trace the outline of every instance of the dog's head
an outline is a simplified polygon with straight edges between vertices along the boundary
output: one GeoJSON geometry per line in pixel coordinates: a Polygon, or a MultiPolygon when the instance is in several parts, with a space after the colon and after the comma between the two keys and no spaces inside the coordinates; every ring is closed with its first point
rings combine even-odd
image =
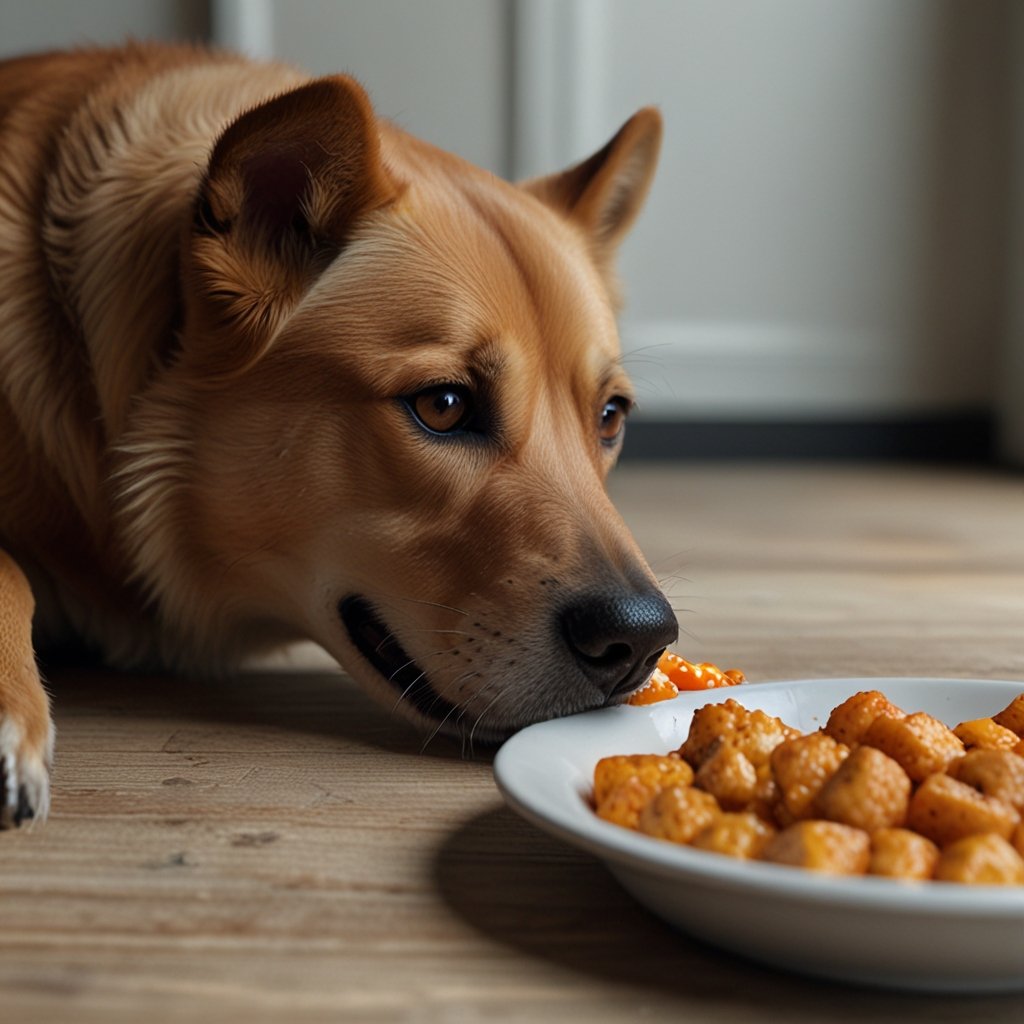
{"type": "Polygon", "coordinates": [[[137,548],[146,576],[176,615],[283,626],[319,641],[359,682],[415,719],[493,739],[532,721],[616,702],[644,681],[678,625],[639,550],[605,493],[604,481],[620,450],[633,392],[620,362],[611,258],[650,186],[662,126],[656,110],[642,110],[596,155],[563,173],[513,186],[376,119],[361,88],[341,77],[318,80],[247,113],[227,129],[214,149],[182,252],[186,313],[180,351],[168,375],[160,417],[174,416],[173,441],[187,467],[175,501],[176,553],[159,556],[156,528],[139,527],[137,548]]]}

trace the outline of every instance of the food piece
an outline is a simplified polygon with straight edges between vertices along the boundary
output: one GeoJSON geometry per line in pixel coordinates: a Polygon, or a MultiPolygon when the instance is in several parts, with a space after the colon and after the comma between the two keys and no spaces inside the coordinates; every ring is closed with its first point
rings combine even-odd
{"type": "Polygon", "coordinates": [[[1017,734],[1006,728],[997,724],[992,718],[982,718],[961,723],[952,731],[962,741],[967,748],[1004,749],[1012,750],[1020,740],[1017,734]]]}
{"type": "Polygon", "coordinates": [[[756,783],[754,792],[748,809],[754,813],[763,820],[773,825],[777,824],[775,814],[775,808],[779,805],[780,797],[779,788],[772,773],[770,763],[766,763],[756,767],[756,783]]]}
{"type": "Polygon", "coordinates": [[[687,738],[679,749],[679,753],[693,768],[698,768],[711,750],[719,745],[724,737],[732,734],[738,724],[746,719],[750,713],[741,704],[731,698],[719,703],[707,704],[695,712],[692,718],[687,738]]]}
{"type": "Polygon", "coordinates": [[[925,712],[917,712],[900,719],[884,716],[876,717],[861,739],[864,744],[877,748],[898,762],[914,782],[921,782],[931,774],[944,771],[951,761],[964,753],[963,743],[947,726],[925,712]]]}
{"type": "Polygon", "coordinates": [[[1024,758],[1008,750],[977,749],[969,751],[951,766],[949,774],[983,793],[1012,805],[1020,814],[1024,815],[1024,758]]]}
{"type": "Polygon", "coordinates": [[[758,780],[755,768],[749,759],[727,741],[723,741],[704,761],[694,777],[694,785],[713,795],[724,810],[739,810],[744,808],[753,800],[758,780]]]}
{"type": "Polygon", "coordinates": [[[994,833],[972,835],[954,842],[942,851],[935,869],[934,878],[939,881],[973,884],[1007,885],[1024,884],[1024,858],[1004,839],[994,833]]]}
{"type": "Polygon", "coordinates": [[[762,860],[834,874],[862,874],[866,872],[870,861],[870,840],[868,834],[859,829],[837,823],[818,820],[808,820],[795,823],[782,831],[769,841],[762,854],[762,860]]]}
{"type": "Polygon", "coordinates": [[[1024,739],[1024,692],[1015,697],[1004,710],[993,716],[993,720],[999,725],[1008,729],[1024,739]]]}
{"type": "Polygon", "coordinates": [[[877,829],[898,827],[905,824],[912,783],[903,768],[894,760],[873,747],[860,746],[847,756],[818,792],[814,805],[817,816],[873,832],[877,829]]]}
{"type": "Polygon", "coordinates": [[[775,814],[782,825],[814,816],[812,805],[818,793],[849,753],[849,749],[821,731],[782,742],[772,751],[770,759],[772,773],[778,786],[780,799],[775,814]]]}
{"type": "Polygon", "coordinates": [[[737,813],[722,813],[692,838],[690,845],[696,848],[719,853],[741,859],[757,859],[766,845],[777,832],[774,828],[752,812],[737,813]]]}
{"type": "Polygon", "coordinates": [[[831,713],[823,731],[837,741],[851,747],[861,742],[864,734],[875,719],[881,716],[898,719],[905,717],[905,712],[890,702],[880,691],[873,690],[856,693],[839,705],[831,713]]]}
{"type": "Polygon", "coordinates": [[[734,669],[723,671],[711,663],[690,663],[677,654],[665,650],[660,658],[658,664],[647,683],[631,694],[626,703],[635,706],[648,705],[675,697],[681,689],[690,690],[708,689],[745,683],[745,676],[740,670],[734,669]]]}
{"type": "Polygon", "coordinates": [[[657,794],[656,790],[640,781],[638,777],[634,776],[614,786],[596,806],[596,815],[609,822],[630,829],[636,829],[642,812],[657,794]]]}
{"type": "Polygon", "coordinates": [[[880,828],[871,833],[871,851],[868,873],[876,875],[911,880],[924,880],[932,877],[939,855],[939,849],[933,842],[915,832],[902,828],[880,828]]]}
{"type": "Polygon", "coordinates": [[[1018,825],[1011,837],[1011,844],[1020,855],[1024,858],[1024,821],[1022,824],[1018,825]]]}
{"type": "Polygon", "coordinates": [[[742,671],[734,669],[723,671],[712,663],[690,663],[674,652],[665,651],[659,660],[658,667],[679,690],[700,690],[740,684],[746,681],[742,671]]]}
{"type": "Polygon", "coordinates": [[[946,774],[937,773],[928,777],[912,796],[908,810],[907,823],[909,827],[944,847],[966,836],[987,832],[994,832],[1004,839],[1008,839],[1020,821],[1020,814],[1010,805],[994,798],[986,796],[967,784],[946,774]]]}
{"type": "Polygon", "coordinates": [[[678,843],[687,843],[715,819],[721,812],[714,798],[706,792],[689,787],[672,786],[659,792],[641,812],[638,824],[639,830],[653,837],[678,843]]]}
{"type": "Polygon", "coordinates": [[[756,768],[767,761],[773,749],[784,740],[799,736],[799,732],[786,725],[782,721],[759,710],[749,711],[732,698],[720,703],[705,705],[694,714],[687,739],[678,752],[697,769],[721,744],[726,743],[743,753],[756,768]]]}
{"type": "Polygon", "coordinates": [[[773,750],[782,743],[800,736],[800,732],[788,726],[777,717],[771,716],[760,710],[750,711],[744,720],[738,723],[733,733],[728,739],[729,743],[744,754],[756,768],[768,764],[773,750]]]}
{"type": "Polygon", "coordinates": [[[688,785],[692,783],[694,774],[690,766],[678,756],[647,754],[616,755],[600,759],[594,769],[594,804],[601,804],[613,788],[631,778],[636,778],[655,792],[670,785],[688,785]]]}
{"type": "Polygon", "coordinates": [[[647,682],[631,694],[627,701],[630,706],[643,706],[676,697],[679,691],[675,684],[660,669],[656,668],[647,682]]]}

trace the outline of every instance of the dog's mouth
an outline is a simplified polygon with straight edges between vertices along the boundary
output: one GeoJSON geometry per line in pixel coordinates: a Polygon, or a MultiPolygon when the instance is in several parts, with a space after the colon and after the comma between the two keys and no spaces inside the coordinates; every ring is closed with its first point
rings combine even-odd
{"type": "Polygon", "coordinates": [[[432,686],[426,673],[406,652],[393,633],[366,599],[358,595],[343,598],[338,607],[339,614],[352,643],[363,657],[399,694],[401,699],[410,704],[425,717],[445,721],[457,708],[439,695],[432,686]]]}

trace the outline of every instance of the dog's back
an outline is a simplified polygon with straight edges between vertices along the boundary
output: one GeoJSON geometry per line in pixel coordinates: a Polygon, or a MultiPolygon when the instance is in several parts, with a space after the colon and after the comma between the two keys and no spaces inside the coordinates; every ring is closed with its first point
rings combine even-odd
{"type": "Polygon", "coordinates": [[[112,498],[107,484],[108,450],[124,429],[129,406],[172,343],[180,321],[179,252],[205,162],[218,133],[241,110],[304,79],[301,74],[277,65],[253,65],[239,58],[190,47],[133,46],[48,53],[0,62],[0,547],[14,552],[46,605],[37,619],[37,639],[70,630],[88,636],[105,617],[140,618],[140,600],[127,581],[123,554],[111,529],[112,498]]]}

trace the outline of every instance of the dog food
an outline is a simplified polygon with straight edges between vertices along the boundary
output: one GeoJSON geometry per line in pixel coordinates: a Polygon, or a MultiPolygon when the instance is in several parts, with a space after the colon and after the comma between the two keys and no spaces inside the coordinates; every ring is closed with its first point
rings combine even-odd
{"type": "MultiPolygon", "coordinates": [[[[1024,885],[1024,693],[993,717],[968,721],[952,729],[923,712],[905,713],[878,691],[856,693],[833,710],[825,727],[805,735],[774,717],[730,699],[702,707],[694,714],[686,740],[670,754],[613,755],[598,762],[594,775],[594,806],[601,818],[657,838],[742,859],[755,859],[838,875],[860,875],[973,884],[1024,885]]],[[[701,676],[716,679],[709,686],[731,685],[742,680],[700,664],[701,676]]],[[[667,690],[657,679],[648,685],[667,690]]]]}
{"type": "Polygon", "coordinates": [[[664,651],[649,681],[631,695],[627,703],[634,705],[647,705],[675,697],[680,691],[687,690],[693,691],[735,685],[745,682],[744,674],[739,669],[722,670],[710,663],[690,663],[674,652],[664,651]]]}

